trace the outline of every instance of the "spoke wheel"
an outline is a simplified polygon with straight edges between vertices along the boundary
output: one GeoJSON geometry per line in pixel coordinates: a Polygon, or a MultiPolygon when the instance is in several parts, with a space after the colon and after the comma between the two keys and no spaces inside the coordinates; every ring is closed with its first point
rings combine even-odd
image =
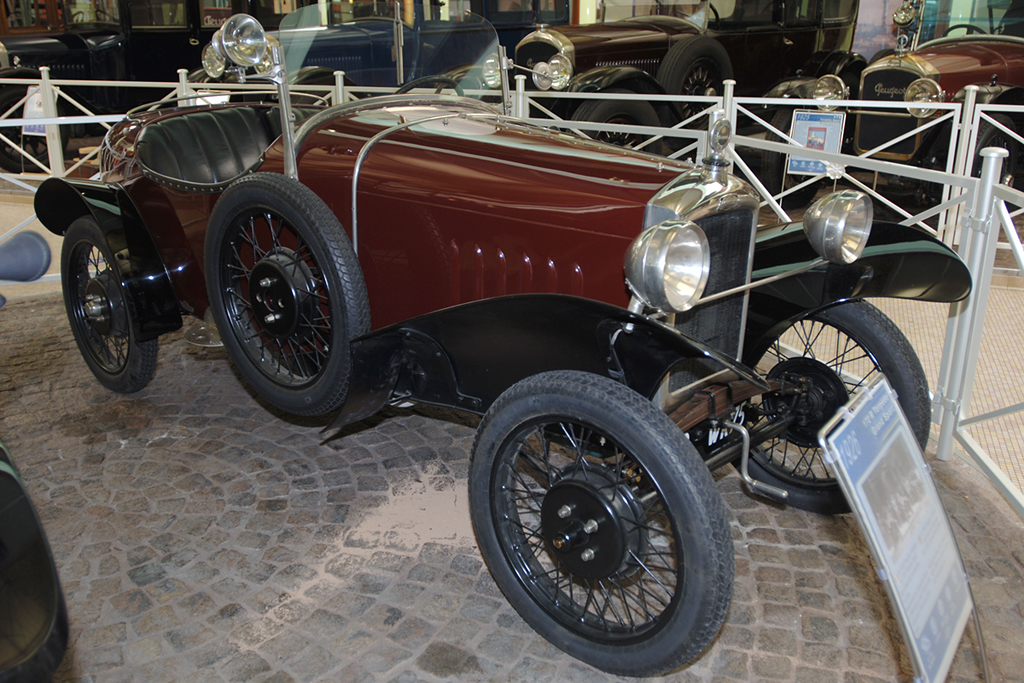
{"type": "MultiPolygon", "coordinates": [[[[618,100],[588,100],[581,103],[573,114],[572,119],[578,121],[588,121],[624,125],[660,127],[660,120],[654,108],[649,102],[618,100]]],[[[621,132],[601,131],[599,132],[588,132],[594,139],[617,146],[633,149],[638,147],[652,136],[621,132]]],[[[661,145],[643,146],[643,151],[659,153],[661,145]],[[659,149],[651,148],[655,146],[659,149]]],[[[637,94],[625,89],[615,88],[606,92],[617,94],[637,94]]]]}
{"type": "Polygon", "coordinates": [[[678,429],[648,401],[611,379],[573,372],[555,372],[526,379],[504,393],[486,414],[477,434],[470,474],[471,511],[482,551],[500,588],[527,622],[559,648],[598,668],[625,675],[651,675],[675,668],[700,654],[721,627],[731,594],[733,555],[724,505],[706,468],[678,429]]]}
{"type": "Polygon", "coordinates": [[[350,366],[349,339],[368,330],[369,320],[365,289],[352,247],[333,213],[312,192],[294,180],[272,174],[254,174],[233,184],[219,200],[210,219],[206,248],[207,285],[214,316],[230,354],[242,374],[264,398],[280,408],[299,414],[321,414],[336,409],[346,398],[350,366]]]}
{"type": "MultiPolygon", "coordinates": [[[[700,96],[713,96],[722,94],[724,80],[733,77],[733,70],[728,54],[722,46],[714,40],[698,36],[681,39],[669,50],[658,69],[657,80],[669,94],[700,96]]],[[[707,103],[685,103],[678,105],[678,111],[683,121],[707,108],[707,103]]]]}
{"type": "Polygon", "coordinates": [[[771,379],[785,379],[789,383],[802,383],[805,393],[800,399],[770,394],[762,397],[756,413],[769,419],[788,418],[792,422],[785,433],[755,447],[751,452],[750,468],[753,477],[789,490],[789,503],[799,508],[831,514],[849,511],[849,506],[817,443],[818,430],[854,395],[870,384],[880,374],[884,374],[898,395],[900,403],[921,446],[926,444],[930,421],[927,382],[919,360],[905,337],[891,320],[870,304],[861,301],[838,305],[795,322],[771,343],[756,363],[757,369],[771,379]]]}
{"type": "Polygon", "coordinates": [[[133,393],[146,386],[154,374],[158,349],[158,340],[139,341],[132,323],[131,312],[118,271],[114,268],[112,254],[92,217],[82,217],[73,222],[64,237],[61,258],[62,287],[67,315],[78,347],[91,371],[105,387],[119,393],[133,393]]]}

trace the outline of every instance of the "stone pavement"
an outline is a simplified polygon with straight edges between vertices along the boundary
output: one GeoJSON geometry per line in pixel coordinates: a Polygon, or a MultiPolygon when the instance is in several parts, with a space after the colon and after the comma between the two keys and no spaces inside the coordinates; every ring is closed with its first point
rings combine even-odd
{"type": "MultiPolygon", "coordinates": [[[[529,629],[503,599],[481,561],[468,520],[465,486],[475,419],[435,410],[389,410],[324,443],[320,432],[329,419],[299,419],[279,413],[253,396],[228,363],[224,350],[189,347],[179,332],[162,339],[157,375],[148,387],[130,398],[111,394],[95,382],[78,355],[57,294],[14,300],[0,312],[0,433],[22,470],[49,533],[66,591],[71,619],[71,646],[56,681],[251,681],[256,682],[619,681],[561,653],[529,629]]],[[[844,682],[912,680],[909,659],[853,516],[823,517],[764,502],[745,493],[731,469],[717,475],[730,512],[737,562],[735,594],[725,628],[707,652],[691,666],[658,680],[844,682]]],[[[995,681],[1024,681],[1024,526],[974,469],[956,459],[932,464],[973,580],[995,681]]],[[[972,626],[954,662],[952,681],[983,679],[972,626]]]]}

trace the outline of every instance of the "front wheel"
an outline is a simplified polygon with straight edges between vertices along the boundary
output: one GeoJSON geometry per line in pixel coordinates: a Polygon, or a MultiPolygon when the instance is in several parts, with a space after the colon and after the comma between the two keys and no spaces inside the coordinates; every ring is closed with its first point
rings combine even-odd
{"type": "Polygon", "coordinates": [[[919,360],[910,343],[891,319],[866,301],[855,301],[825,309],[795,322],[772,341],[766,350],[750,364],[770,379],[799,379],[810,384],[806,399],[796,402],[768,393],[761,398],[757,413],[773,420],[788,412],[796,412],[795,420],[783,434],[752,449],[749,469],[751,477],[789,491],[788,503],[798,508],[824,514],[836,514],[849,511],[849,505],[830,468],[824,461],[817,439],[818,430],[854,395],[882,373],[891,385],[921,448],[926,445],[930,427],[930,410],[927,380],[919,360]]]}
{"type": "Polygon", "coordinates": [[[338,408],[346,399],[351,366],[350,339],[369,331],[369,309],[365,286],[353,248],[336,217],[317,195],[297,181],[272,173],[255,173],[233,183],[217,201],[209,221],[205,247],[205,273],[211,308],[225,346],[239,371],[261,396],[279,408],[300,415],[320,415],[338,408]]]}
{"type": "MultiPolygon", "coordinates": [[[[657,127],[661,125],[658,115],[651,102],[636,100],[586,100],[573,112],[572,120],[627,125],[657,127]]],[[[618,146],[633,149],[640,147],[651,136],[629,133],[602,131],[589,134],[599,141],[618,146]]],[[[636,94],[631,91],[620,88],[607,90],[608,94],[636,94]]],[[[643,146],[644,151],[655,152],[659,151],[643,146]]]]}
{"type": "Polygon", "coordinates": [[[158,340],[139,341],[136,336],[129,302],[109,248],[95,221],[90,217],[80,217],[70,225],[63,239],[61,258],[61,278],[66,311],[76,343],[87,365],[99,382],[112,391],[119,393],[134,393],[146,386],[154,374],[158,350],[158,340]]]}
{"type": "Polygon", "coordinates": [[[678,428],[649,401],[612,379],[576,372],[563,371],[538,375],[519,382],[500,396],[482,420],[474,444],[469,481],[471,515],[480,548],[496,582],[522,618],[551,643],[580,660],[611,673],[634,676],[651,675],[671,670],[697,657],[715,637],[724,620],[731,597],[734,568],[732,541],[724,505],[709,472],[678,428]]]}

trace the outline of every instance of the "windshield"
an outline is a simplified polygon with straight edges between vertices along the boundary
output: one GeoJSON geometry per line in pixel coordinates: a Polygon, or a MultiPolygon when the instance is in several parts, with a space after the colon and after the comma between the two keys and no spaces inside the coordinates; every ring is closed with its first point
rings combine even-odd
{"type": "Polygon", "coordinates": [[[287,67],[291,73],[303,67],[321,67],[344,72],[346,79],[356,85],[394,87],[422,77],[442,74],[462,78],[475,65],[497,52],[497,37],[493,26],[480,16],[464,10],[461,2],[438,3],[434,0],[380,0],[366,3],[343,3],[345,12],[337,10],[338,3],[321,2],[301,8],[282,18],[277,36],[284,48],[287,67]],[[349,16],[361,6],[374,13],[359,17],[349,16]],[[401,37],[401,51],[396,43],[396,35],[401,37]],[[350,17],[338,24],[334,20],[350,17]]]}
{"type": "MultiPolygon", "coordinates": [[[[707,19],[706,0],[669,0],[662,2],[655,0],[609,0],[601,4],[601,19],[606,22],[654,16],[671,16],[684,19],[703,29],[707,19]]],[[[716,3],[715,7],[724,20],[726,15],[722,14],[724,8],[727,14],[731,14],[735,7],[735,0],[722,3],[716,3]]]]}
{"type": "Polygon", "coordinates": [[[919,34],[916,38],[918,43],[948,35],[960,37],[967,35],[991,34],[1024,37],[1024,0],[926,0],[921,8],[921,19],[917,28],[919,34]]]}
{"type": "MultiPolygon", "coordinates": [[[[78,24],[111,23],[120,24],[120,15],[117,0],[76,0],[66,3],[66,14],[70,27],[78,24]]],[[[184,23],[184,1],[181,1],[181,16],[182,26],[184,23]]],[[[137,3],[133,0],[130,4],[134,7],[137,3]]],[[[143,0],[141,4],[145,5],[147,0],[143,0]]]]}

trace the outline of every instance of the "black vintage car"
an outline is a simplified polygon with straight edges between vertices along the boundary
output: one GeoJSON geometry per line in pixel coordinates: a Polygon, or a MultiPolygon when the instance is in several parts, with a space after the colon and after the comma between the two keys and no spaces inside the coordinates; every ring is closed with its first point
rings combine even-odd
{"type": "MultiPolygon", "coordinates": [[[[738,96],[761,96],[776,82],[802,74],[837,74],[855,80],[865,61],[851,50],[858,10],[857,0],[675,0],[671,2],[605,3],[603,21],[597,24],[540,29],[526,37],[516,48],[515,62],[532,73],[527,86],[539,90],[651,94],[710,95],[721,94],[723,79],[734,78],[738,96]]],[[[647,125],[674,124],[703,108],[696,105],[660,108],[645,101],[559,100],[550,102],[554,112],[565,119],[647,125]]]]}

